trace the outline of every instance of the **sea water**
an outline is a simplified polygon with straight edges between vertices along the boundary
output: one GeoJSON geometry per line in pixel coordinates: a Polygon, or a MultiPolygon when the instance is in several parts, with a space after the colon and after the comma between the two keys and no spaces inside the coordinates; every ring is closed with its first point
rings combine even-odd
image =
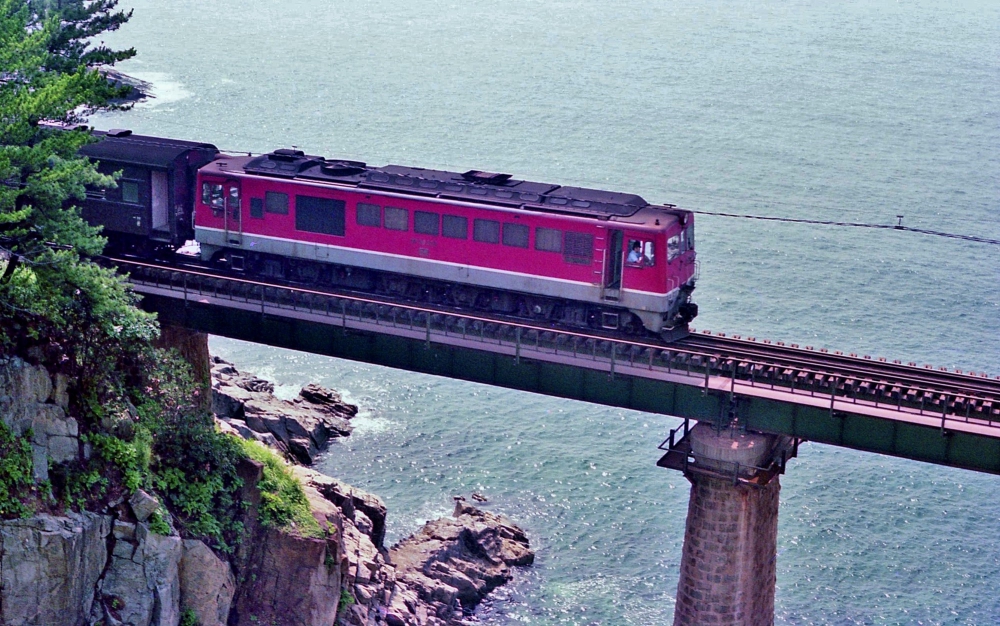
{"type": "MultiPolygon", "coordinates": [[[[903,225],[1000,240],[1000,3],[984,0],[646,0],[368,1],[307,0],[219,2],[134,0],[131,22],[105,41],[140,51],[121,70],[154,83],[154,97],[128,112],[97,116],[98,126],[211,142],[227,150],[260,152],[294,146],[322,156],[439,168],[501,170],[521,178],[626,191],[696,210],[829,221],[903,225]]],[[[215,338],[212,351],[272,381],[288,396],[310,381],[338,389],[362,408],[352,437],[336,441],[317,467],[382,496],[389,507],[388,542],[401,539],[429,519],[450,513],[453,496],[484,495],[487,509],[507,515],[526,528],[538,559],[478,612],[484,624],[670,624],[689,489],[682,475],[655,467],[658,445],[678,419],[601,407],[215,338]]],[[[898,231],[698,216],[700,328],[1000,375],[1000,246],[898,231]]],[[[807,443],[782,479],[775,620],[780,624],[998,624],[1000,612],[1000,477],[807,443]]]]}

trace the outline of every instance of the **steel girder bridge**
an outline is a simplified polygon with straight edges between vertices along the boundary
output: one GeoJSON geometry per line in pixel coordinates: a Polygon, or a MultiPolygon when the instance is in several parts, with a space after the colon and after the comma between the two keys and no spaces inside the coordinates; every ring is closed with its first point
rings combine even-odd
{"type": "MultiPolygon", "coordinates": [[[[659,465],[684,469],[689,459],[688,420],[706,421],[716,426],[787,436],[794,444],[777,448],[770,471],[782,471],[802,439],[1000,475],[1000,377],[944,370],[748,339],[698,334],[668,346],[645,339],[622,339],[570,331],[364,296],[237,278],[178,263],[158,264],[126,259],[108,259],[128,275],[146,310],[158,312],[161,322],[236,339],[577,400],[685,418],[684,426],[669,433],[659,465]]],[[[736,481],[742,473],[737,466],[732,474],[736,481]]]]}

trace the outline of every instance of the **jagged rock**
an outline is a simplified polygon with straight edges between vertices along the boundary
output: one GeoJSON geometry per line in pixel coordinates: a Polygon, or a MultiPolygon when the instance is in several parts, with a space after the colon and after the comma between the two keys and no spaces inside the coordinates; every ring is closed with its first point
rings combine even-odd
{"type": "Polygon", "coordinates": [[[113,535],[116,540],[123,540],[127,542],[131,542],[135,541],[136,534],[136,525],[118,520],[115,520],[113,524],[113,535]]]}
{"type": "Polygon", "coordinates": [[[344,402],[341,395],[335,391],[313,383],[311,383],[300,389],[300,396],[302,400],[317,406],[326,411],[337,416],[352,417],[356,415],[358,411],[358,406],[344,402]]]}
{"type": "Polygon", "coordinates": [[[93,513],[71,513],[64,517],[40,515],[27,519],[0,522],[0,624],[7,626],[82,626],[90,615],[96,584],[107,562],[107,537],[111,530],[111,518],[93,513]]]}
{"type": "Polygon", "coordinates": [[[217,556],[200,540],[184,540],[180,567],[180,607],[182,612],[189,609],[193,612],[201,626],[226,626],[231,604],[236,588],[236,584],[231,567],[217,556]]]}
{"type": "Polygon", "coordinates": [[[141,489],[137,489],[133,495],[129,499],[129,504],[136,518],[140,522],[145,522],[151,515],[157,511],[159,507],[159,503],[157,499],[141,489]]]}
{"type": "Polygon", "coordinates": [[[354,522],[356,518],[356,511],[360,511],[371,522],[371,533],[364,533],[369,535],[376,548],[381,548],[384,540],[387,509],[381,499],[374,495],[354,487],[336,479],[305,468],[295,468],[295,473],[305,485],[313,487],[327,500],[339,507],[346,518],[354,522]]]}
{"type": "MultiPolygon", "coordinates": [[[[220,388],[216,385],[213,385],[212,394],[212,412],[217,416],[223,419],[237,419],[241,420],[245,419],[243,411],[243,400],[237,395],[232,394],[229,389],[220,388]]],[[[215,378],[219,370],[213,369],[213,378],[215,378]]]]}
{"type": "Polygon", "coordinates": [[[357,407],[344,403],[338,393],[316,385],[309,385],[303,389],[298,398],[291,402],[273,396],[273,384],[248,374],[241,374],[230,364],[216,357],[213,360],[213,410],[220,419],[225,420],[245,438],[266,441],[265,435],[273,436],[280,448],[302,463],[310,464],[331,438],[348,435],[352,428],[347,420],[357,414],[357,407]]]}
{"type": "Polygon", "coordinates": [[[415,534],[389,549],[390,560],[396,568],[397,588],[386,619],[391,624],[456,623],[462,615],[469,612],[489,593],[512,578],[511,567],[531,564],[534,558],[524,532],[505,517],[481,510],[458,501],[452,518],[444,518],[430,522],[415,534]],[[414,604],[412,594],[399,590],[402,585],[428,606],[424,615],[420,604],[414,604]]]}
{"type": "Polygon", "coordinates": [[[149,532],[145,524],[139,524],[136,529],[136,542],[116,539],[110,564],[98,586],[100,603],[95,612],[99,618],[129,626],[177,626],[180,619],[180,589],[179,568],[182,552],[182,543],[180,537],[159,535],[149,532]]]}
{"type": "Polygon", "coordinates": [[[64,410],[68,409],[69,401],[69,386],[70,382],[68,377],[64,374],[56,374],[54,377],[54,385],[49,400],[64,410]]]}

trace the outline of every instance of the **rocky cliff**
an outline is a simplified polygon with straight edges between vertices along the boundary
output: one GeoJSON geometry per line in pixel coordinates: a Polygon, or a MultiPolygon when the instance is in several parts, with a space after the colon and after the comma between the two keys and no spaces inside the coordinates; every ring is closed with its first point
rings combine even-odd
{"type": "MultiPolygon", "coordinates": [[[[458,502],[453,517],[431,522],[413,536],[390,548],[383,546],[387,510],[379,498],[304,467],[294,467],[323,536],[304,536],[294,530],[279,530],[259,523],[261,464],[247,459],[238,470],[243,482],[241,498],[245,508],[242,538],[233,554],[218,554],[202,541],[180,537],[156,497],[139,490],[94,512],[37,515],[28,518],[0,521],[0,626],[149,626],[266,624],[280,626],[376,625],[441,626],[461,623],[490,591],[512,578],[513,567],[530,564],[533,557],[524,533],[507,519],[458,502]]],[[[349,418],[358,412],[332,391],[310,385],[292,403],[276,399],[268,382],[238,373],[230,364],[216,360],[213,366],[213,405],[219,413],[219,427],[241,437],[261,441],[299,461],[309,463],[331,438],[350,434],[349,418]]],[[[35,480],[46,481],[50,465],[73,461],[89,454],[68,411],[67,380],[18,359],[0,360],[0,419],[15,435],[29,435],[35,480]]]]}

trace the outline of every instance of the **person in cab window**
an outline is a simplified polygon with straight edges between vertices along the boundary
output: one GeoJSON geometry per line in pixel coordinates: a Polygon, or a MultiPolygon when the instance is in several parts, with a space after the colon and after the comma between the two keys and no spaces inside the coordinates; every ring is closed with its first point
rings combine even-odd
{"type": "Polygon", "coordinates": [[[644,259],[641,249],[641,243],[638,241],[633,241],[631,245],[631,249],[627,257],[627,263],[636,264],[641,264],[644,259]]]}

